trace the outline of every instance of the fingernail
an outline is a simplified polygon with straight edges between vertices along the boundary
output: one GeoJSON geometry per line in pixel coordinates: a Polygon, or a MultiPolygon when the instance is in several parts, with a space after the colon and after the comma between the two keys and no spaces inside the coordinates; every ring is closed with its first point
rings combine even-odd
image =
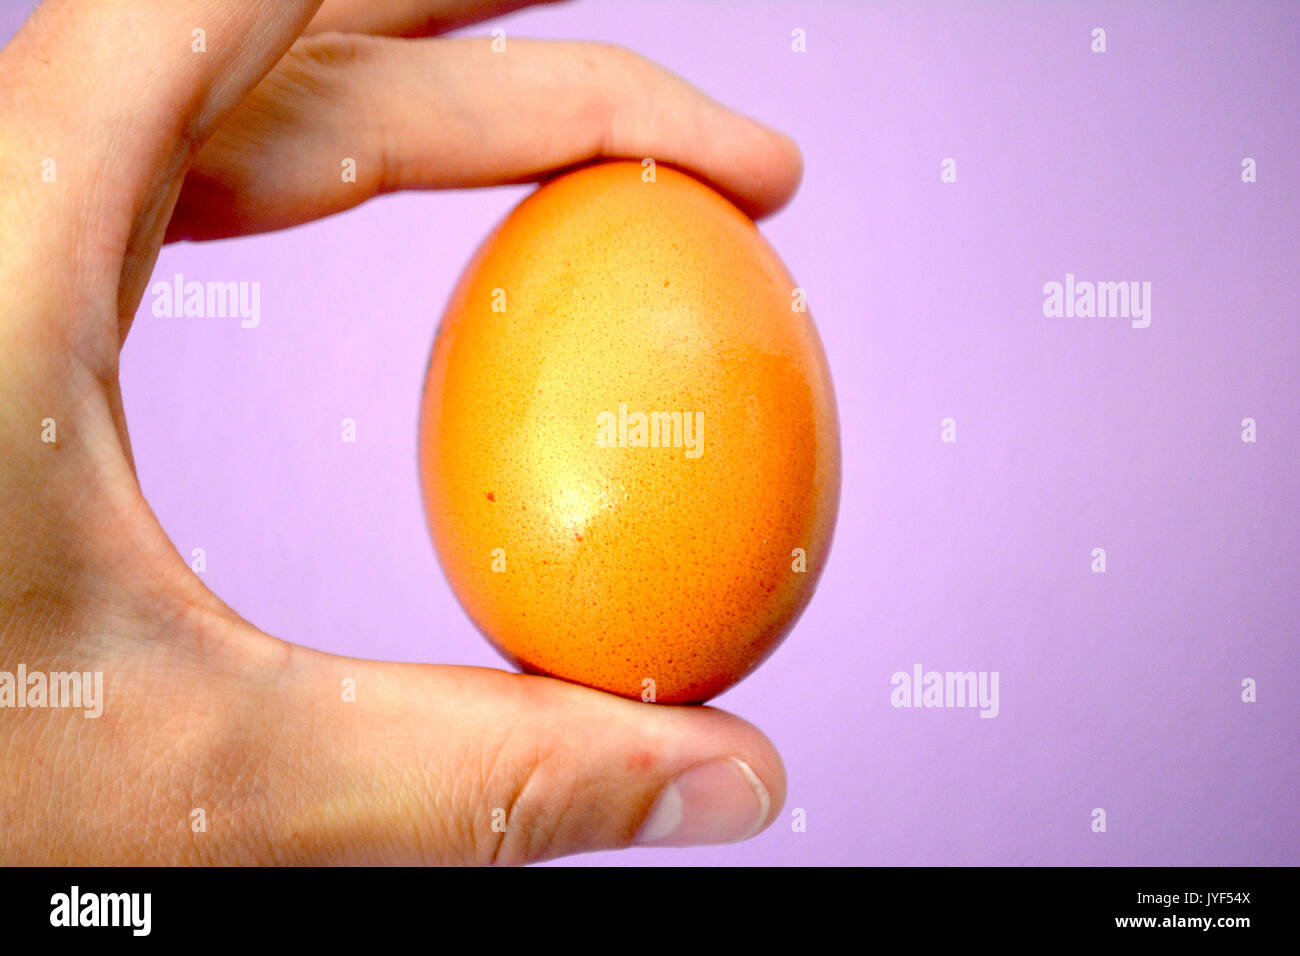
{"type": "Polygon", "coordinates": [[[768,791],[749,765],[737,757],[709,761],[686,770],[669,783],[660,793],[634,841],[635,845],[680,846],[732,843],[747,839],[759,830],[768,817],[771,803],[768,791]]]}

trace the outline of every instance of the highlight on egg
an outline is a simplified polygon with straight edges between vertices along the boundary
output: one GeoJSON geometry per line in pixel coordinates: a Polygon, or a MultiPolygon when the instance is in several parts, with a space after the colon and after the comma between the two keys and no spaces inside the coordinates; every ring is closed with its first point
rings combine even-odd
{"type": "Polygon", "coordinates": [[[829,554],[840,494],[841,468],[836,405],[825,355],[801,290],[753,222],[717,192],[687,174],[660,164],[648,178],[639,162],[617,161],[581,168],[546,183],[521,202],[477,251],[451,296],[433,345],[423,396],[419,440],[421,485],[433,543],[451,588],[477,628],[512,662],[526,672],[551,675],[631,698],[664,703],[700,703],[733,686],[774,651],[810,601],[829,554]]]}

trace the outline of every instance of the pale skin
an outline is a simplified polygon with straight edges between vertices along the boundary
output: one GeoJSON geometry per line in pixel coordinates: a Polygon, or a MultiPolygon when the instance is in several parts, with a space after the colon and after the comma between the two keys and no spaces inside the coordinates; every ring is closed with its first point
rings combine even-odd
{"type": "Polygon", "coordinates": [[[258,4],[211,0],[48,0],[0,54],[0,671],[103,671],[103,717],[52,708],[0,709],[0,860],[25,864],[515,864],[632,844],[670,781],[692,767],[747,765],[750,805],[723,770],[698,775],[686,791],[712,808],[711,828],[650,833],[661,846],[738,839],[770,825],[782,812],[786,775],[774,746],[748,722],[716,709],[655,706],[558,681],[478,668],[373,662],[329,655],[279,640],[234,613],[193,574],[151,512],[137,482],[118,382],[119,355],[163,241],[225,237],[283,228],[341,211],[381,192],[525,182],[598,157],[654,158],[691,170],[758,217],[787,202],[802,175],[799,152],[789,139],[723,107],[673,75],[617,46],[508,39],[506,53],[492,53],[487,39],[436,36],[525,4],[474,0],[295,0],[258,4]],[[357,183],[341,182],[342,158],[357,159],[357,183]],[[192,50],[194,29],[204,28],[207,53],[192,50]],[[56,422],[57,442],[41,440],[46,419],[56,422]],[[45,159],[55,159],[56,181],[41,179],[45,159]],[[356,702],[342,700],[347,678],[355,680],[356,702]]]}

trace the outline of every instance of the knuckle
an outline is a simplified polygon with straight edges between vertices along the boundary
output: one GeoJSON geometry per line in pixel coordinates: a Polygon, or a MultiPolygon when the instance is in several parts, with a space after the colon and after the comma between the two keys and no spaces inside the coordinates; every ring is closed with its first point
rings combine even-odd
{"type": "MultiPolygon", "coordinates": [[[[473,860],[484,865],[513,866],[552,856],[563,820],[567,817],[572,801],[568,784],[564,777],[562,741],[549,732],[522,721],[507,722],[500,736],[480,746],[476,760],[469,760],[467,770],[471,780],[463,782],[471,790],[474,809],[467,816],[471,830],[469,844],[473,860]]],[[[512,682],[522,711],[529,711],[529,700],[535,692],[529,682],[512,682]]]]}
{"type": "Polygon", "coordinates": [[[375,38],[362,34],[335,32],[324,32],[303,37],[295,42],[287,56],[305,64],[334,69],[351,66],[370,57],[377,48],[375,38]]]}
{"type": "Polygon", "coordinates": [[[547,756],[543,751],[531,750],[520,753],[508,753],[512,749],[508,744],[498,748],[484,763],[484,775],[479,784],[479,812],[473,815],[473,844],[475,860],[485,865],[514,866],[529,862],[545,851],[549,841],[546,801],[538,798],[545,787],[547,756]]]}

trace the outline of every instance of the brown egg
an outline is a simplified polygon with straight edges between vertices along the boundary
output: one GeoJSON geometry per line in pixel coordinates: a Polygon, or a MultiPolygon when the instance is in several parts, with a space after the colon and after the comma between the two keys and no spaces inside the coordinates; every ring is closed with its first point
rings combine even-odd
{"type": "Polygon", "coordinates": [[[827,558],[838,506],[841,467],[835,401],[824,352],[795,282],[753,222],[716,192],[684,173],[659,165],[651,182],[636,162],[609,162],[562,175],[527,197],[480,247],[453,293],[435,340],[424,393],[420,435],[421,478],[432,538],[448,580],[471,619],[506,657],[528,672],[551,675],[633,698],[675,703],[702,702],[739,681],[773,651],[809,602],[827,558]]]}

